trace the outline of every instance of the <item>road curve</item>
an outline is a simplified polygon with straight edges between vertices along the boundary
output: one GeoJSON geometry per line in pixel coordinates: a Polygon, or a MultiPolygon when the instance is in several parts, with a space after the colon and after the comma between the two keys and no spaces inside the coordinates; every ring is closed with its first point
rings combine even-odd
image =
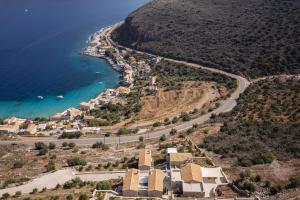
{"type": "MultiPolygon", "coordinates": [[[[5,144],[20,143],[30,145],[34,145],[35,142],[43,142],[47,143],[52,142],[60,145],[64,142],[73,142],[79,145],[92,145],[97,141],[101,141],[107,144],[114,144],[134,142],[139,141],[140,136],[142,136],[146,139],[150,139],[159,138],[162,134],[168,135],[170,131],[174,128],[178,131],[182,131],[186,130],[190,128],[195,124],[202,124],[209,120],[212,114],[218,114],[228,112],[232,110],[236,105],[236,101],[238,98],[246,89],[250,84],[250,83],[246,78],[214,68],[205,67],[201,65],[184,61],[177,60],[169,58],[159,56],[145,52],[134,50],[117,44],[108,36],[107,40],[115,47],[121,47],[129,51],[134,51],[139,53],[162,58],[169,61],[193,67],[195,67],[214,72],[222,74],[228,76],[237,80],[237,89],[232,93],[230,97],[220,102],[220,106],[216,109],[210,112],[191,120],[178,125],[160,130],[156,130],[149,133],[139,134],[127,136],[117,137],[109,137],[105,138],[91,138],[67,139],[62,140],[51,138],[43,138],[32,140],[6,141],[0,141],[0,145],[5,144]]],[[[122,23],[118,23],[111,28],[108,35],[120,25],[122,23]]]]}

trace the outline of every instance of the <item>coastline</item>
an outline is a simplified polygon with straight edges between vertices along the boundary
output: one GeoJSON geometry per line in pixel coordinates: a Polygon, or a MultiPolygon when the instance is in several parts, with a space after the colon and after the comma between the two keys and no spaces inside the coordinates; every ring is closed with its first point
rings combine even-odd
{"type": "MultiPolygon", "coordinates": [[[[120,86],[120,81],[124,80],[124,76],[120,79],[123,71],[124,71],[122,67],[116,63],[112,59],[107,56],[105,56],[105,52],[99,53],[96,48],[100,45],[99,40],[99,36],[104,34],[114,26],[114,25],[102,28],[98,31],[89,36],[88,40],[84,43],[88,44],[80,50],[79,54],[86,56],[92,57],[99,61],[106,62],[107,65],[118,73],[118,83],[114,84],[114,87],[110,87],[102,86],[105,88],[101,88],[102,92],[95,94],[95,89],[96,85],[102,85],[102,81],[93,83],[90,85],[82,87],[84,88],[91,88],[93,96],[89,95],[90,96],[87,102],[92,104],[103,95],[114,90],[120,86]]],[[[57,113],[45,113],[45,111],[41,114],[30,116],[26,116],[30,113],[28,113],[23,116],[15,113],[10,116],[5,116],[1,119],[7,119],[15,117],[31,120],[35,118],[49,118],[51,121],[51,117],[59,113],[66,113],[68,110],[80,108],[80,104],[85,102],[81,101],[75,106],[73,101],[72,105],[67,105],[65,104],[67,108],[63,108],[63,110],[57,113]]],[[[48,102],[47,103],[55,98],[54,96],[47,96],[42,100],[38,100],[33,98],[26,101],[24,105],[30,104],[30,107],[32,107],[34,102],[38,103],[41,106],[44,102],[48,102]]],[[[77,91],[73,90],[70,91],[71,95],[78,99],[77,91]]],[[[66,99],[70,104],[68,94],[64,95],[64,99],[66,99]]],[[[3,102],[3,106],[9,104],[10,102],[3,102]]],[[[17,102],[11,102],[17,104],[15,106],[22,105],[17,102]]],[[[59,108],[64,107],[61,105],[55,106],[59,108]]],[[[15,111],[18,108],[14,107],[14,108],[15,111]]],[[[60,101],[57,98],[56,101],[60,101]]]]}
{"type": "Polygon", "coordinates": [[[122,23],[120,22],[103,28],[101,28],[101,29],[90,36],[89,37],[87,41],[86,40],[87,45],[86,47],[82,49],[81,53],[82,55],[94,57],[103,59],[107,61],[112,67],[114,69],[119,72],[123,72],[123,68],[112,60],[110,57],[105,55],[105,50],[111,48],[112,48],[112,46],[107,38],[105,39],[106,41],[106,45],[99,41],[104,38],[102,37],[107,37],[107,34],[109,34],[122,23]]]}

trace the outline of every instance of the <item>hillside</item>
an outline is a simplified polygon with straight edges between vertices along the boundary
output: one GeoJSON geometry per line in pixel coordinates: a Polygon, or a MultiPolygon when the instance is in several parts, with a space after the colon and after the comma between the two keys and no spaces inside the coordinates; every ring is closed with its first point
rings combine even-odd
{"type": "Polygon", "coordinates": [[[125,22],[113,35],[114,40],[123,45],[168,57],[180,59],[198,63],[208,66],[224,69],[227,71],[243,75],[250,78],[272,74],[293,73],[300,73],[300,1],[294,0],[219,0],[155,0],[132,13],[126,18],[125,22]]]}
{"type": "Polygon", "coordinates": [[[268,79],[256,83],[249,87],[239,99],[237,105],[231,113],[223,114],[214,120],[225,122],[219,133],[215,135],[207,137],[201,146],[209,150],[222,155],[224,158],[229,157],[237,159],[237,164],[244,166],[249,166],[259,164],[270,163],[274,158],[282,161],[286,161],[300,158],[300,100],[300,80],[292,79],[268,79]]]}

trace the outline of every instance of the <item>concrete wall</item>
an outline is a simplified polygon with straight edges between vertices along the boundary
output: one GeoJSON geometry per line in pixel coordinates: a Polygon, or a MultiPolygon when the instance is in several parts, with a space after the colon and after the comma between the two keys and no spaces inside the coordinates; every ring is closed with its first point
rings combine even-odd
{"type": "Polygon", "coordinates": [[[141,165],[140,167],[139,165],[139,170],[144,170],[142,171],[146,170],[150,170],[151,166],[141,165]]]}
{"type": "Polygon", "coordinates": [[[136,197],[138,196],[138,191],[129,190],[125,190],[125,192],[123,189],[123,196],[136,197]]]}
{"type": "Polygon", "coordinates": [[[163,193],[162,191],[148,191],[148,196],[151,197],[162,197],[163,193]]]}
{"type": "Polygon", "coordinates": [[[186,197],[193,197],[200,198],[205,196],[204,192],[183,192],[183,195],[181,196],[186,197]]]}
{"type": "Polygon", "coordinates": [[[142,196],[146,197],[148,194],[148,190],[146,189],[141,189],[138,191],[138,195],[141,196],[142,196]]]}

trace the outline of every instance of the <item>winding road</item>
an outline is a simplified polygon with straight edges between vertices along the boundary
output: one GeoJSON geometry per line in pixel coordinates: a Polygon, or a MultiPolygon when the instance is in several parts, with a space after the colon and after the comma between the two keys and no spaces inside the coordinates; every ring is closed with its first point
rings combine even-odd
{"type": "Polygon", "coordinates": [[[186,130],[190,128],[195,124],[202,124],[208,121],[213,114],[218,114],[228,112],[232,110],[236,105],[236,101],[238,98],[246,89],[250,84],[248,80],[243,77],[214,68],[205,67],[201,65],[184,61],[177,60],[159,56],[140,51],[134,50],[117,44],[111,40],[110,36],[111,32],[115,30],[122,23],[119,23],[111,27],[107,32],[107,41],[112,45],[116,47],[121,47],[129,51],[133,51],[151,56],[158,57],[165,59],[165,60],[193,67],[199,68],[213,72],[219,73],[235,79],[237,80],[237,86],[236,90],[232,93],[230,97],[220,102],[220,106],[214,110],[208,113],[191,120],[178,125],[172,127],[145,133],[133,135],[117,137],[111,137],[103,138],[91,138],[67,139],[63,139],[47,138],[29,139],[25,139],[14,141],[0,141],[0,145],[5,144],[20,143],[30,145],[34,145],[35,142],[43,142],[47,143],[52,142],[60,145],[64,142],[73,142],[79,145],[92,145],[96,141],[100,142],[101,141],[107,144],[117,144],[133,142],[137,142],[142,135],[146,139],[153,139],[158,138],[164,134],[168,136],[170,132],[173,128],[178,131],[182,131],[186,130]]]}

